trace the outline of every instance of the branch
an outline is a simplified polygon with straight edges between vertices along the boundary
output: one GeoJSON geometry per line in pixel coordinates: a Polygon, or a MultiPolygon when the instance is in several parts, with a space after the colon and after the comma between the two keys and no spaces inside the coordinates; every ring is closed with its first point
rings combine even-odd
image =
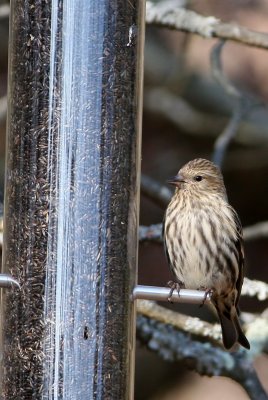
{"type": "Polygon", "coordinates": [[[164,324],[153,319],[142,316],[138,316],[137,321],[137,337],[152,351],[156,353],[165,360],[172,362],[180,360],[190,368],[196,370],[200,375],[217,376],[224,376],[229,377],[235,380],[243,386],[252,400],[267,400],[267,396],[262,386],[254,369],[252,361],[246,351],[242,349],[234,353],[229,353],[209,343],[202,343],[193,339],[187,334],[177,330],[173,326],[164,324]]]}
{"type": "MultiPolygon", "coordinates": [[[[203,341],[205,340],[222,348],[222,339],[220,324],[216,323],[213,324],[203,321],[196,317],[187,316],[178,312],[170,310],[162,306],[158,305],[155,301],[145,300],[137,300],[137,312],[142,315],[149,318],[173,327],[185,333],[193,335],[197,339],[203,341]]],[[[268,323],[265,311],[262,315],[255,316],[254,314],[246,313],[242,313],[243,319],[246,322],[244,326],[246,331],[246,334],[250,341],[251,345],[251,357],[259,355],[262,352],[267,350],[268,346],[268,323]]]]}
{"type": "MultiPolygon", "coordinates": [[[[158,87],[147,91],[144,95],[144,107],[145,111],[153,113],[163,117],[174,124],[179,130],[194,137],[198,136],[215,137],[217,133],[223,129],[229,119],[222,116],[217,116],[199,111],[194,108],[182,98],[163,88],[158,87]]],[[[252,122],[242,121],[238,129],[238,133],[235,139],[236,142],[246,145],[261,145],[262,147],[264,142],[267,142],[267,128],[268,120],[264,113],[262,119],[264,123],[259,120],[258,124],[253,124],[252,122]]]]}
{"type": "MultiPolygon", "coordinates": [[[[245,242],[262,238],[268,238],[268,221],[265,221],[243,228],[243,236],[245,242]]],[[[140,242],[145,241],[152,241],[162,243],[162,223],[155,224],[148,226],[140,226],[139,231],[139,238],[140,242]]]]}
{"type": "Polygon", "coordinates": [[[154,242],[161,243],[163,242],[162,233],[162,223],[158,223],[160,224],[155,224],[148,226],[139,225],[139,241],[141,242],[150,241],[154,242]]]}
{"type": "Polygon", "coordinates": [[[251,226],[245,227],[243,230],[244,241],[249,241],[261,238],[267,238],[268,236],[268,221],[264,221],[251,226]]]}
{"type": "Polygon", "coordinates": [[[162,207],[166,207],[170,200],[173,193],[170,189],[165,186],[162,185],[157,181],[153,179],[146,175],[142,174],[141,179],[141,192],[156,203],[162,207]]]}
{"type": "Polygon", "coordinates": [[[221,330],[219,324],[211,324],[207,322],[203,321],[198,318],[184,315],[180,313],[172,311],[164,307],[160,306],[156,303],[152,301],[146,300],[137,300],[137,312],[142,315],[166,324],[172,325],[175,328],[193,335],[201,339],[205,337],[214,343],[221,347],[222,347],[221,336],[221,330]]]}
{"type": "Polygon", "coordinates": [[[250,313],[249,317],[247,313],[243,313],[247,328],[247,336],[251,344],[251,350],[250,350],[252,357],[256,357],[262,353],[267,353],[268,349],[268,332],[267,315],[265,315],[267,310],[266,310],[260,315],[256,315],[254,319],[250,313]],[[247,322],[247,319],[250,319],[250,322],[247,322]]]}
{"type": "Polygon", "coordinates": [[[215,37],[221,39],[227,39],[251,46],[267,49],[268,47],[268,34],[257,32],[235,24],[221,22],[220,20],[212,16],[206,17],[200,15],[195,12],[181,8],[175,8],[170,2],[167,4],[163,1],[156,4],[149,1],[146,2],[146,20],[147,24],[154,25],[180,31],[197,34],[205,38],[210,38],[215,37]]]}
{"type": "Polygon", "coordinates": [[[244,280],[242,288],[242,295],[252,297],[256,296],[257,297],[259,301],[264,301],[268,299],[268,284],[264,282],[256,280],[252,280],[245,277],[244,280]]]}
{"type": "Polygon", "coordinates": [[[221,41],[213,47],[211,54],[211,63],[212,73],[215,79],[230,98],[235,100],[235,104],[232,112],[232,116],[229,122],[214,144],[214,149],[212,159],[214,163],[221,167],[228,147],[230,143],[238,132],[239,125],[246,115],[253,110],[256,106],[261,104],[254,101],[248,96],[240,92],[224,74],[221,62],[221,53],[225,42],[221,41]]]}
{"type": "Polygon", "coordinates": [[[214,147],[212,161],[221,168],[228,147],[230,143],[235,136],[238,132],[238,128],[240,124],[242,119],[244,118],[247,113],[249,109],[245,109],[244,105],[242,105],[242,102],[238,102],[237,106],[235,107],[231,118],[228,124],[219,136],[215,142],[214,147]]]}
{"type": "MultiPolygon", "coordinates": [[[[158,352],[160,356],[170,361],[181,360],[192,360],[194,368],[201,374],[228,376],[240,382],[247,391],[252,394],[252,384],[254,388],[253,392],[257,390],[259,396],[264,399],[263,395],[263,391],[252,364],[254,357],[267,350],[268,344],[268,326],[267,317],[264,312],[261,316],[255,316],[251,314],[246,314],[248,321],[246,325],[246,334],[250,341],[251,345],[251,351],[247,352],[241,348],[234,352],[226,352],[222,350],[221,331],[219,324],[211,324],[194,317],[186,316],[180,313],[172,311],[158,305],[154,302],[146,300],[137,300],[137,312],[144,317],[138,317],[138,332],[143,338],[148,336],[150,330],[150,340],[146,342],[150,349],[158,352]],[[212,367],[216,359],[218,368],[212,367]],[[213,362],[211,359],[213,354],[215,358],[213,362]],[[139,323],[141,320],[146,322],[139,323]]],[[[252,397],[258,399],[259,397],[252,397]]]]}

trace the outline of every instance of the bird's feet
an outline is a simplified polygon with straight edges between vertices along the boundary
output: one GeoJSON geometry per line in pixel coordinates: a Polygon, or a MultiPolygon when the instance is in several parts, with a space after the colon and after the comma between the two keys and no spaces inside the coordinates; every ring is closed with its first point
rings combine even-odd
{"type": "Polygon", "coordinates": [[[205,292],[205,293],[202,303],[201,302],[200,307],[202,307],[205,303],[208,297],[212,296],[213,292],[213,289],[209,288],[201,287],[197,290],[204,290],[205,292]]]}
{"type": "Polygon", "coordinates": [[[170,287],[171,291],[170,289],[169,295],[167,299],[168,301],[172,303],[171,299],[174,291],[175,289],[180,297],[180,290],[185,287],[184,283],[180,281],[174,282],[176,281],[169,280],[171,281],[167,282],[167,286],[170,287]]]}

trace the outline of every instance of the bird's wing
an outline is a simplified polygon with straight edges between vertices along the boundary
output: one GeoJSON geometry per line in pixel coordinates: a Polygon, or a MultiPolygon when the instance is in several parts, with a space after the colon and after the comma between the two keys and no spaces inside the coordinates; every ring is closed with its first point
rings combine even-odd
{"type": "Polygon", "coordinates": [[[171,268],[171,266],[170,259],[166,244],[165,235],[165,228],[166,216],[166,212],[164,215],[162,227],[162,237],[163,239],[164,249],[168,263],[171,268]]]}
{"type": "Polygon", "coordinates": [[[244,276],[244,255],[243,238],[243,234],[242,225],[238,215],[237,215],[236,211],[232,208],[232,211],[237,231],[237,238],[235,242],[235,246],[238,254],[238,258],[239,272],[238,277],[236,283],[237,294],[236,303],[236,307],[238,306],[238,302],[240,297],[244,276]]]}

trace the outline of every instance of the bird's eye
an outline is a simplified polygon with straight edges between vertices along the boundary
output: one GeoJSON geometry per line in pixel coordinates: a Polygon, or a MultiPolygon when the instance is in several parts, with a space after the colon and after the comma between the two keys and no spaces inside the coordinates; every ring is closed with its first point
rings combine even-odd
{"type": "Polygon", "coordinates": [[[194,177],[194,180],[198,182],[202,181],[203,177],[199,175],[198,175],[194,177]]]}

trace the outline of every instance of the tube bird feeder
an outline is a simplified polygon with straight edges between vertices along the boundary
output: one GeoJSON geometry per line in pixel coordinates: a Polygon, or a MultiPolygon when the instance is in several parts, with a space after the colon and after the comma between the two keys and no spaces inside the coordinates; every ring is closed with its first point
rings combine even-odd
{"type": "Polygon", "coordinates": [[[6,400],[25,399],[70,400],[85,399],[120,400],[132,398],[132,355],[134,347],[134,309],[131,293],[136,283],[137,227],[138,223],[143,42],[144,38],[143,0],[39,0],[12,0],[10,22],[8,118],[3,271],[17,279],[22,289],[3,291],[1,306],[1,346],[2,350],[1,371],[1,398],[6,400]]]}

